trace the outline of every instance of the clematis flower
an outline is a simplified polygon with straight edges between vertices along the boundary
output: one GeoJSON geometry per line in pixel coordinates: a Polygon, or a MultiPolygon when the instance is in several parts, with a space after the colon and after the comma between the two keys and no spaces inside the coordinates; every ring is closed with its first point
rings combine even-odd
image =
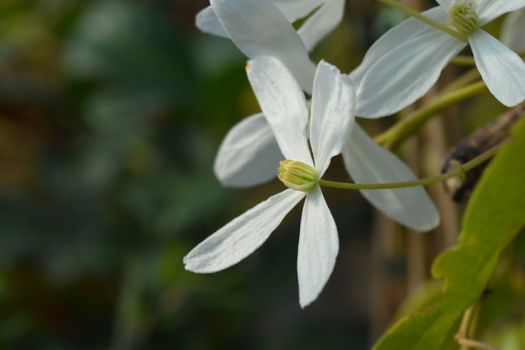
{"type": "Polygon", "coordinates": [[[310,93],[315,67],[309,57],[308,52],[342,20],[345,0],[275,0],[271,2],[264,0],[210,0],[211,5],[203,10],[197,15],[196,22],[197,27],[205,32],[231,39],[238,48],[249,58],[255,58],[262,55],[267,55],[275,57],[282,61],[294,75],[304,90],[310,93]],[[292,25],[293,22],[313,12],[306,20],[297,32],[292,25]]]}
{"type": "MultiPolygon", "coordinates": [[[[238,47],[250,57],[261,55],[276,56],[291,71],[305,91],[311,92],[315,67],[312,63],[311,68],[299,69],[307,63],[294,65],[304,57],[309,63],[308,55],[300,38],[291,25],[275,6],[271,2],[256,0],[214,0],[211,5],[224,27],[229,28],[231,37],[238,47]],[[287,28],[278,33],[274,32],[275,28],[287,28]],[[259,41],[258,36],[264,37],[259,41]]],[[[274,134],[263,113],[258,113],[244,119],[233,127],[222,142],[215,160],[214,171],[217,177],[223,185],[233,187],[249,187],[269,181],[275,177],[275,164],[284,158],[277,144],[274,134]]],[[[346,168],[356,183],[381,183],[416,180],[415,175],[398,157],[376,144],[356,125],[343,148],[343,156],[346,168]]],[[[365,191],[360,191],[373,205],[394,220],[417,231],[426,231],[438,225],[439,217],[436,210],[423,188],[413,188],[365,191]]],[[[361,102],[357,101],[357,115],[367,118],[366,111],[360,107],[361,102]]],[[[392,109],[390,115],[398,111],[392,109]]]]}
{"type": "Polygon", "coordinates": [[[286,160],[281,162],[278,172],[279,179],[289,188],[271,197],[230,222],[195,247],[184,259],[185,269],[200,273],[212,273],[232,266],[261,246],[292,208],[305,198],[301,220],[297,264],[300,306],[305,307],[316,299],[326,283],[334,267],[339,246],[337,228],[317,182],[329,166],[331,158],[340,153],[354,122],[355,96],[354,89],[349,79],[339,73],[335,67],[323,62],[319,64],[315,75],[310,113],[303,92],[289,71],[279,60],[269,57],[260,57],[249,62],[247,69],[249,79],[270,127],[286,160]]]}
{"type": "MultiPolygon", "coordinates": [[[[266,119],[263,112],[246,118],[232,128],[223,141],[216,158],[215,172],[219,177],[223,176],[223,183],[233,187],[249,187],[269,181],[275,177],[275,164],[284,158],[278,147],[274,134],[273,129],[266,119]]],[[[355,123],[346,140],[342,152],[345,167],[355,183],[386,183],[416,180],[416,177],[407,165],[395,155],[377,144],[355,123]]],[[[360,191],[368,201],[384,214],[390,218],[416,231],[423,232],[435,228],[439,223],[439,215],[430,198],[422,187],[375,190],[364,190],[360,191]]]]}
{"type": "Polygon", "coordinates": [[[525,49],[525,9],[521,9],[521,10],[510,13],[505,20],[502,27],[501,39],[503,43],[504,43],[515,51],[518,52],[523,52],[525,49]]]}
{"type": "MultiPolygon", "coordinates": [[[[416,19],[412,18],[403,22],[386,33],[369,49],[361,65],[350,76],[355,82],[359,82],[357,94],[360,105],[357,114],[361,111],[372,117],[379,117],[391,114],[392,110],[400,110],[424,95],[435,83],[446,64],[463,49],[467,46],[467,43],[416,19]]],[[[480,28],[500,15],[525,7],[525,0],[436,0],[440,5],[422,13],[429,18],[442,24],[449,26],[466,37],[473,53],[478,69],[490,92],[502,103],[507,106],[517,105],[525,99],[525,64],[517,54],[480,28]]]]}
{"type": "MultiPolygon", "coordinates": [[[[311,51],[317,44],[341,22],[343,15],[345,0],[273,0],[271,1],[289,23],[293,23],[300,19],[306,18],[304,22],[298,27],[297,33],[302,41],[307,51],[311,51]]],[[[211,1],[211,5],[199,12],[196,18],[196,26],[203,32],[226,38],[231,38],[229,31],[235,29],[228,25],[224,25],[221,18],[224,18],[220,11],[216,14],[216,7],[219,3],[215,1],[211,1]]],[[[243,19],[238,17],[237,22],[243,19]]],[[[260,35],[266,35],[264,32],[260,35]]],[[[226,17],[226,21],[230,20],[226,17]]]]}

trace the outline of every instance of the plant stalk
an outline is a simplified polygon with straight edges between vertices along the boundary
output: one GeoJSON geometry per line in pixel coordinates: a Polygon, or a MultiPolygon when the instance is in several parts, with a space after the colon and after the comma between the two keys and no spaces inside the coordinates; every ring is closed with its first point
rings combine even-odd
{"type": "Polygon", "coordinates": [[[387,183],[363,184],[340,182],[320,179],[319,184],[320,186],[339,189],[352,190],[370,190],[391,189],[395,189],[429,185],[444,181],[454,177],[464,177],[466,173],[489,160],[498,152],[500,148],[509,141],[505,141],[488,150],[465,164],[459,164],[447,173],[432,177],[410,181],[387,183]]]}

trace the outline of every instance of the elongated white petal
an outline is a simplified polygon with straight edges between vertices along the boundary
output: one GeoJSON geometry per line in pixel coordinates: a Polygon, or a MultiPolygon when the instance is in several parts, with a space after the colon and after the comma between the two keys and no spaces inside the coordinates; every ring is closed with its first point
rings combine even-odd
{"type": "Polygon", "coordinates": [[[209,6],[199,12],[196,17],[196,25],[202,32],[222,37],[229,38],[228,34],[223,27],[221,23],[215,14],[211,6],[209,6]]]}
{"type": "Polygon", "coordinates": [[[187,270],[199,273],[213,273],[227,268],[237,263],[249,255],[263,244],[287,214],[307,194],[294,190],[288,189],[271,197],[239,216],[210,236],[198,245],[184,257],[184,263],[187,270]]]}
{"type": "Polygon", "coordinates": [[[281,60],[293,74],[303,89],[307,92],[311,92],[315,66],[310,60],[306,49],[301,39],[292,26],[276,6],[268,1],[252,0],[212,0],[211,4],[217,16],[233,41],[244,54],[252,59],[262,55],[272,56],[281,60]]]}
{"type": "Polygon", "coordinates": [[[307,141],[306,130],[308,122],[308,114],[306,101],[303,93],[291,74],[285,66],[278,60],[272,57],[260,57],[250,61],[247,66],[248,77],[257,98],[264,114],[273,131],[282,152],[286,159],[300,161],[313,166],[313,162],[310,153],[307,141]]]}
{"type": "MultiPolygon", "coordinates": [[[[292,23],[301,18],[305,17],[326,1],[324,0],[273,0],[274,5],[281,11],[288,21],[292,23]]],[[[225,30],[216,15],[211,6],[209,6],[197,13],[196,20],[196,25],[202,32],[226,38],[229,38],[229,34],[225,30]]],[[[325,28],[320,27],[320,30],[325,28]]],[[[325,9],[323,12],[327,12],[325,9]]]]}
{"type": "MultiPolygon", "coordinates": [[[[397,157],[371,140],[360,127],[356,125],[343,151],[343,158],[347,170],[356,183],[381,183],[411,181],[416,179],[411,170],[397,157]]],[[[366,190],[360,191],[375,207],[394,220],[417,231],[427,231],[439,225],[439,214],[423,187],[412,187],[401,189],[375,190],[366,190]]]]}
{"type": "Polygon", "coordinates": [[[338,252],[339,246],[338,233],[334,220],[326,203],[319,186],[314,191],[308,194],[305,202],[302,214],[297,264],[300,306],[304,308],[317,298],[323,288],[328,280],[333,270],[338,252]]]}
{"type": "Polygon", "coordinates": [[[327,0],[272,0],[275,5],[284,15],[290,22],[293,22],[308,15],[316,8],[323,4],[327,0]]]}
{"type": "Polygon", "coordinates": [[[480,0],[478,6],[478,13],[480,20],[480,24],[483,25],[489,22],[503,14],[517,10],[525,7],[525,0],[480,0]]]}
{"type": "Polygon", "coordinates": [[[476,63],[482,77],[491,93],[503,104],[510,107],[518,104],[525,99],[525,64],[521,58],[513,51],[504,45],[499,41],[483,30],[479,30],[470,36],[469,40],[476,63]]]}
{"type": "Polygon", "coordinates": [[[277,173],[279,161],[284,159],[273,133],[263,114],[259,113],[246,118],[234,126],[226,136],[221,145],[215,160],[214,169],[216,175],[223,185],[235,187],[248,187],[263,183],[275,177],[277,173]]]}
{"type": "Polygon", "coordinates": [[[393,114],[411,104],[421,97],[436,83],[445,65],[465,47],[465,43],[433,28],[421,35],[415,36],[387,52],[371,66],[362,79],[357,92],[358,105],[356,115],[362,117],[375,118],[393,114]]]}
{"type": "Polygon", "coordinates": [[[502,42],[513,50],[519,52],[525,49],[525,9],[521,9],[521,10],[511,13],[508,15],[503,24],[502,30],[501,37],[502,42]]]}
{"type": "MultiPolygon", "coordinates": [[[[427,33],[435,29],[414,18],[409,18],[388,31],[377,40],[368,50],[361,64],[349,74],[351,78],[357,86],[371,66],[388,52],[406,41],[411,40],[416,37],[427,33]]],[[[421,13],[432,19],[446,24],[448,16],[442,7],[438,6],[421,13]]],[[[417,54],[417,51],[412,54],[417,54]]]]}
{"type": "Polygon", "coordinates": [[[345,0],[327,0],[312,16],[308,18],[298,31],[298,33],[302,40],[307,50],[311,51],[318,43],[322,39],[336,27],[342,20],[344,13],[345,0]]]}
{"type": "Polygon", "coordinates": [[[330,161],[333,156],[340,154],[350,130],[354,123],[355,101],[355,92],[351,80],[346,76],[341,74],[337,68],[323,61],[319,65],[314,80],[314,88],[311,106],[310,137],[310,141],[315,161],[315,167],[319,177],[321,177],[329,166],[330,161]]]}

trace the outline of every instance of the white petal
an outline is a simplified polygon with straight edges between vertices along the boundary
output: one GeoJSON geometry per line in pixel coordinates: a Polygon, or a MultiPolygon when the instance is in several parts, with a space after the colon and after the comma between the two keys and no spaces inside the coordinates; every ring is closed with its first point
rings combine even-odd
{"type": "Polygon", "coordinates": [[[233,220],[203,241],[184,257],[184,263],[187,270],[199,273],[213,273],[227,268],[237,263],[249,255],[263,244],[287,214],[301,199],[305,197],[305,193],[289,189],[269,198],[233,220]]]}
{"type": "Polygon", "coordinates": [[[299,292],[300,305],[304,308],[317,298],[323,288],[328,280],[333,270],[338,252],[339,247],[338,232],[333,218],[326,203],[319,187],[315,190],[307,195],[302,213],[300,237],[298,251],[297,268],[298,272],[299,292]]]}
{"type": "MultiPolygon", "coordinates": [[[[411,181],[416,179],[411,170],[397,157],[371,140],[360,127],[356,125],[343,151],[343,158],[347,170],[356,183],[381,183],[411,181]]],[[[439,214],[423,187],[412,187],[403,189],[373,190],[366,190],[360,191],[372,204],[386,215],[404,225],[418,231],[427,231],[439,225],[439,214]]]]}
{"type": "MultiPolygon", "coordinates": [[[[374,63],[389,51],[396,48],[403,43],[416,37],[427,33],[434,30],[431,26],[425,24],[418,20],[413,18],[409,18],[388,31],[377,40],[368,50],[361,64],[349,74],[351,78],[357,86],[360,82],[367,71],[374,63]]],[[[421,13],[424,15],[432,19],[442,23],[446,23],[448,16],[442,7],[438,6],[421,13]]]]}
{"type": "Polygon", "coordinates": [[[301,39],[292,26],[279,10],[271,2],[256,0],[212,0],[211,4],[216,14],[233,41],[244,54],[252,59],[262,55],[274,56],[282,61],[293,74],[303,89],[307,92],[311,92],[315,66],[310,60],[301,39]]]}
{"type": "Polygon", "coordinates": [[[525,6],[525,0],[480,0],[478,7],[478,13],[480,20],[481,26],[489,22],[503,14],[517,10],[525,6]]]}
{"type": "Polygon", "coordinates": [[[525,9],[523,9],[509,14],[505,20],[503,24],[501,36],[501,41],[515,51],[518,52],[525,50],[525,9]]]}
{"type": "Polygon", "coordinates": [[[290,22],[293,22],[308,15],[316,8],[322,4],[327,0],[273,0],[273,2],[290,22]]]}
{"type": "Polygon", "coordinates": [[[223,185],[235,187],[248,187],[263,183],[275,177],[277,173],[279,161],[284,159],[272,131],[263,114],[259,113],[246,118],[234,126],[227,134],[220,147],[215,160],[214,169],[216,175],[223,185]]]}
{"type": "Polygon", "coordinates": [[[273,131],[282,152],[286,159],[300,161],[313,166],[313,164],[307,141],[306,130],[308,118],[307,104],[303,93],[291,74],[285,66],[278,60],[272,57],[260,57],[250,61],[247,66],[248,77],[257,98],[264,114],[273,131]]]}
{"type": "Polygon", "coordinates": [[[312,16],[308,18],[298,31],[298,33],[302,40],[307,50],[311,51],[317,44],[321,40],[333,30],[342,20],[344,13],[345,0],[327,0],[312,16]]]}
{"type": "Polygon", "coordinates": [[[469,40],[476,63],[482,77],[491,93],[503,104],[509,107],[517,105],[525,99],[525,64],[522,59],[518,55],[489,34],[483,30],[479,30],[470,36],[469,40]]]}
{"type": "Polygon", "coordinates": [[[371,66],[362,79],[357,92],[358,105],[356,115],[361,117],[376,118],[393,114],[411,104],[424,95],[436,82],[446,64],[464,48],[466,44],[442,32],[432,28],[425,33],[409,39],[387,52],[371,66]]]}
{"type": "Polygon", "coordinates": [[[222,37],[229,38],[228,33],[224,29],[221,23],[215,14],[211,6],[209,6],[199,12],[196,17],[196,25],[202,32],[222,37]]]}
{"type": "Polygon", "coordinates": [[[337,68],[323,61],[319,63],[314,80],[314,88],[311,105],[310,136],[310,142],[314,157],[316,170],[320,177],[324,174],[333,156],[340,154],[350,130],[354,123],[355,101],[355,91],[352,83],[348,77],[341,74],[337,68]]]}

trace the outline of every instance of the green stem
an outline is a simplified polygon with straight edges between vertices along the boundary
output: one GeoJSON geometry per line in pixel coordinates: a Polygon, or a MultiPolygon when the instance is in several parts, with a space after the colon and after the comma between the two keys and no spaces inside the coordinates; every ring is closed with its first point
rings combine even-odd
{"type": "Polygon", "coordinates": [[[456,339],[461,346],[461,350],[477,349],[484,350],[499,350],[498,348],[482,342],[474,340],[461,338],[456,339]]]}
{"type": "Polygon", "coordinates": [[[391,189],[395,189],[412,187],[429,185],[447,180],[456,177],[463,177],[465,173],[482,164],[494,156],[503,145],[508,142],[503,142],[498,145],[488,150],[465,164],[459,164],[453,169],[446,173],[438,176],[410,181],[387,183],[363,184],[340,182],[325,180],[320,179],[319,186],[349,190],[370,190],[391,189]]]}
{"type": "Polygon", "coordinates": [[[423,15],[407,6],[400,3],[394,0],[379,0],[379,2],[397,9],[403,12],[408,15],[413,17],[423,22],[424,23],[434,27],[439,30],[446,33],[459,40],[464,42],[468,42],[468,39],[464,35],[453,29],[445,25],[431,19],[423,15]]]}
{"type": "Polygon", "coordinates": [[[421,126],[436,113],[453,104],[460,101],[478,94],[486,90],[486,84],[482,81],[480,81],[450,92],[443,94],[424,107],[412,113],[389,129],[385,132],[376,137],[376,141],[387,148],[392,149],[397,147],[400,143],[413,134],[418,131],[421,126]]]}
{"type": "MultiPolygon", "coordinates": [[[[467,339],[469,336],[469,332],[471,327],[473,315],[474,315],[474,310],[476,306],[476,305],[469,307],[465,312],[464,312],[459,331],[457,335],[456,334],[456,339],[467,339]]],[[[468,346],[465,348],[462,346],[461,350],[468,350],[468,346]]]]}
{"type": "Polygon", "coordinates": [[[476,81],[480,78],[480,73],[476,68],[472,68],[464,73],[449,84],[445,88],[439,92],[440,96],[446,94],[463,87],[476,81]]]}
{"type": "Polygon", "coordinates": [[[456,340],[460,346],[460,350],[482,349],[485,350],[498,350],[497,348],[491,345],[478,341],[474,339],[478,321],[480,309],[480,303],[477,303],[466,310],[463,316],[459,330],[455,337],[456,340]]]}
{"type": "Polygon", "coordinates": [[[464,66],[473,66],[475,65],[475,61],[473,57],[464,55],[459,55],[452,59],[451,63],[454,64],[464,66]]]}

